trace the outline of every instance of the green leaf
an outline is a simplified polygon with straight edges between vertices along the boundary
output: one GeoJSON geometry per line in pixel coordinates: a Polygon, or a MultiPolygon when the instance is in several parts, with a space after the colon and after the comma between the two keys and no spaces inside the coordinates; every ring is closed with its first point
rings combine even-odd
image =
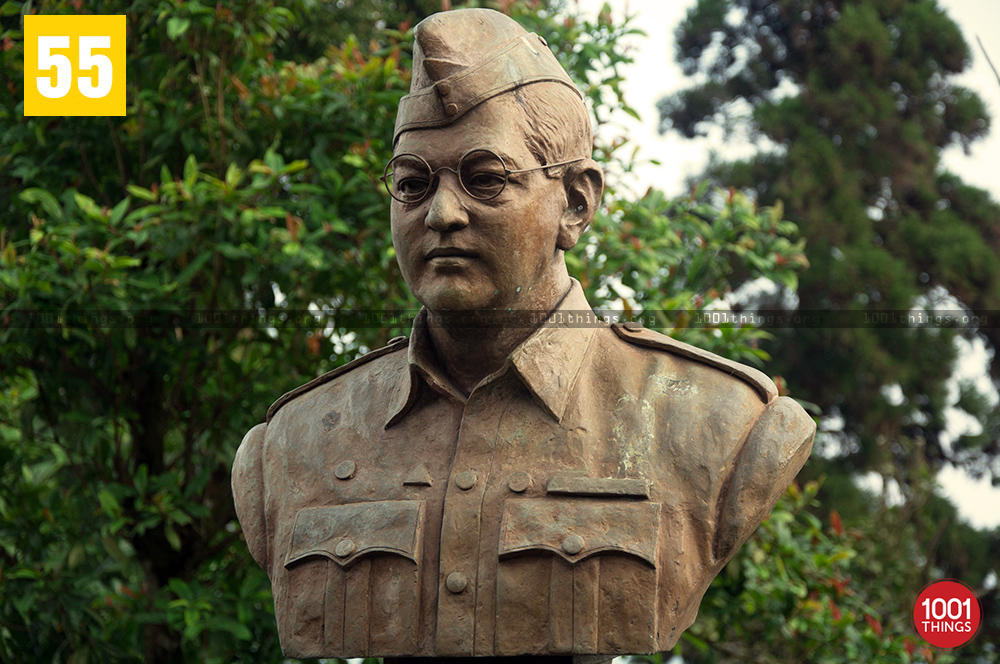
{"type": "Polygon", "coordinates": [[[105,513],[113,518],[119,518],[122,514],[121,507],[118,501],[112,493],[106,489],[101,489],[98,493],[98,499],[102,509],[105,513]]]}
{"type": "Polygon", "coordinates": [[[32,567],[23,566],[21,567],[17,567],[9,572],[4,572],[4,580],[27,579],[39,579],[43,576],[42,572],[32,567]]]}
{"type": "Polygon", "coordinates": [[[181,273],[174,282],[176,288],[188,283],[213,255],[210,250],[205,250],[196,257],[181,273]]]}
{"type": "Polygon", "coordinates": [[[226,185],[231,189],[235,189],[239,184],[242,179],[242,172],[235,164],[231,163],[227,168],[225,179],[226,185]]]}
{"type": "Polygon", "coordinates": [[[20,199],[30,204],[39,204],[43,209],[52,219],[61,221],[63,217],[62,208],[55,197],[49,192],[43,189],[37,188],[27,188],[18,195],[20,199]]]}
{"type": "Polygon", "coordinates": [[[682,635],[683,640],[695,647],[697,651],[703,654],[709,652],[710,646],[706,641],[696,636],[689,631],[685,631],[682,635]]]}
{"type": "Polygon", "coordinates": [[[180,551],[182,543],[178,534],[171,523],[164,523],[164,535],[171,547],[176,551],[180,551]]]}
{"type": "Polygon", "coordinates": [[[175,40],[186,32],[189,28],[191,24],[191,20],[187,18],[173,17],[167,21],[167,35],[171,40],[175,40]]]}
{"type": "Polygon", "coordinates": [[[20,15],[22,8],[22,3],[16,2],[9,0],[0,7],[0,16],[11,16],[20,15]]]}
{"type": "Polygon", "coordinates": [[[86,214],[92,218],[97,219],[104,219],[104,216],[99,208],[93,199],[74,190],[73,195],[74,199],[78,207],[86,214]]]}
{"type": "Polygon", "coordinates": [[[251,640],[252,634],[246,626],[230,618],[220,617],[212,618],[211,627],[232,633],[237,638],[241,640],[251,640]]]}
{"type": "Polygon", "coordinates": [[[366,164],[364,160],[360,156],[348,153],[343,156],[342,159],[343,162],[358,169],[362,169],[366,168],[366,164]]]}
{"type": "Polygon", "coordinates": [[[216,250],[226,258],[232,260],[244,259],[251,255],[251,253],[241,248],[228,243],[221,243],[216,246],[216,250]]]}
{"type": "Polygon", "coordinates": [[[309,163],[307,160],[294,160],[281,170],[286,174],[290,174],[298,172],[308,167],[309,163]]]}
{"type": "Polygon", "coordinates": [[[141,259],[127,256],[115,256],[110,258],[109,259],[109,263],[112,268],[119,269],[138,266],[142,263],[141,259]]]}
{"type": "Polygon", "coordinates": [[[798,282],[798,276],[796,272],[786,270],[777,274],[778,279],[791,291],[797,290],[798,282]]]}
{"type": "Polygon", "coordinates": [[[130,201],[128,197],[121,201],[112,209],[109,221],[110,225],[117,226],[122,221],[129,206],[130,201]]]}
{"type": "Polygon", "coordinates": [[[184,169],[184,178],[185,186],[188,191],[192,191],[197,179],[198,173],[198,163],[196,157],[192,154],[188,156],[185,162],[184,169]]]}
{"type": "Polygon", "coordinates": [[[137,198],[151,202],[155,202],[155,197],[152,192],[148,189],[129,184],[125,186],[128,193],[137,198]]]}
{"type": "Polygon", "coordinates": [[[77,567],[82,563],[86,556],[86,550],[82,544],[75,544],[69,551],[67,559],[67,564],[70,569],[73,569],[77,567]]]}

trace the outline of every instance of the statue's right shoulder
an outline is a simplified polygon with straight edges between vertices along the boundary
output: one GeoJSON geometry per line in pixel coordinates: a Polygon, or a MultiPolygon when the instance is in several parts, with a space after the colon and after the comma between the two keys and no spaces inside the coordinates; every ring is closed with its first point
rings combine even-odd
{"type": "Polygon", "coordinates": [[[249,549],[253,557],[263,569],[268,570],[267,536],[264,512],[263,487],[263,447],[267,424],[261,423],[252,428],[245,436],[237,450],[232,469],[231,484],[236,514],[241,526],[249,549]]]}
{"type": "Polygon", "coordinates": [[[269,423],[280,408],[290,401],[353,370],[378,358],[400,350],[406,349],[408,345],[408,339],[405,335],[390,340],[386,346],[369,352],[348,363],[334,369],[284,394],[271,405],[267,412],[266,421],[269,423]]]}

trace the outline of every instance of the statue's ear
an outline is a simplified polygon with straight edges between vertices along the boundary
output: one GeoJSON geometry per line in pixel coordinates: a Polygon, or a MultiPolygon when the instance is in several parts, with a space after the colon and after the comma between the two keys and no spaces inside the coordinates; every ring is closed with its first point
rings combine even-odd
{"type": "Polygon", "coordinates": [[[560,250],[568,251],[574,247],[593,217],[601,200],[604,183],[603,173],[599,165],[592,159],[587,159],[570,166],[563,178],[566,191],[568,205],[562,216],[556,245],[560,250]]]}

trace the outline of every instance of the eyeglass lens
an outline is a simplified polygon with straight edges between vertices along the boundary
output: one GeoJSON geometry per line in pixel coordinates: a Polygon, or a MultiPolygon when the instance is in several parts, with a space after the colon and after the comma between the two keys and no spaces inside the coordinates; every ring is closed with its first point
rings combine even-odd
{"type": "MultiPolygon", "coordinates": [[[[471,151],[462,157],[458,165],[457,172],[462,187],[472,197],[481,200],[488,200],[500,195],[507,182],[506,168],[502,159],[492,151],[481,149],[471,151]]],[[[426,161],[415,155],[404,154],[394,157],[386,167],[385,184],[391,196],[404,203],[416,203],[426,197],[432,186],[433,177],[438,171],[432,171],[426,161]]],[[[444,170],[455,170],[448,167],[442,167],[437,170],[444,170]]]]}

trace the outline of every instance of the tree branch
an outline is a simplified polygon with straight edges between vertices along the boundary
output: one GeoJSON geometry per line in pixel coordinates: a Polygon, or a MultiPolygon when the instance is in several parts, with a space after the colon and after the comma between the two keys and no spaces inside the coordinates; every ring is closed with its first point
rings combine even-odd
{"type": "Polygon", "coordinates": [[[124,192],[128,183],[128,178],[125,166],[123,151],[117,128],[113,124],[110,117],[106,118],[113,143],[115,151],[121,187],[124,192]]]}
{"type": "Polygon", "coordinates": [[[988,64],[992,70],[997,79],[999,85],[1000,83],[1000,74],[995,67],[992,62],[981,40],[977,34],[976,38],[978,43],[986,58],[988,64]]]}

